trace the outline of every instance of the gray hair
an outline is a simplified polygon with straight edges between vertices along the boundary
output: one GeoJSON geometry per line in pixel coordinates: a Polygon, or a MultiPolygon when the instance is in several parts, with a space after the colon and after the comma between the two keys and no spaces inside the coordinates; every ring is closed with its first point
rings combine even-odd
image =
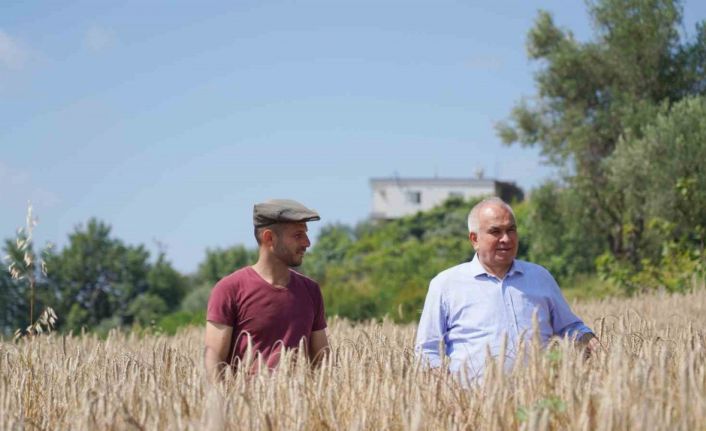
{"type": "Polygon", "coordinates": [[[499,197],[491,197],[482,200],[473,207],[469,213],[468,218],[468,226],[469,232],[479,233],[480,226],[479,215],[480,211],[485,207],[489,205],[497,205],[502,207],[509,211],[514,220],[515,218],[514,212],[512,209],[509,204],[508,204],[499,197]]]}

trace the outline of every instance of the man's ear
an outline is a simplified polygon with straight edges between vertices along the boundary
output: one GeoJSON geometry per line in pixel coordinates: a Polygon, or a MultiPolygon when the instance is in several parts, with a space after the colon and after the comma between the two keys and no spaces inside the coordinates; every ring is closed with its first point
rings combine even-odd
{"type": "Polygon", "coordinates": [[[274,234],[273,230],[269,228],[264,228],[261,234],[261,240],[263,244],[268,245],[272,244],[273,240],[273,236],[274,234]]]}
{"type": "Polygon", "coordinates": [[[469,240],[471,243],[475,251],[476,249],[477,251],[477,242],[478,238],[477,233],[473,232],[470,232],[469,235],[469,240]]]}

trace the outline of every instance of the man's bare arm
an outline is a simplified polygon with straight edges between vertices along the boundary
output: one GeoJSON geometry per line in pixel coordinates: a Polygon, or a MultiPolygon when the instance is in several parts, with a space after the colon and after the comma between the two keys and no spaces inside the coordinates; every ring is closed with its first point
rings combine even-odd
{"type": "Polygon", "coordinates": [[[322,361],[329,351],[329,344],[325,329],[321,329],[323,330],[313,331],[311,335],[309,350],[309,356],[312,361],[312,364],[316,366],[322,361]]]}
{"type": "Polygon", "coordinates": [[[209,380],[213,383],[222,378],[225,362],[230,346],[233,331],[233,327],[209,321],[207,321],[205,335],[204,364],[209,380]]]}

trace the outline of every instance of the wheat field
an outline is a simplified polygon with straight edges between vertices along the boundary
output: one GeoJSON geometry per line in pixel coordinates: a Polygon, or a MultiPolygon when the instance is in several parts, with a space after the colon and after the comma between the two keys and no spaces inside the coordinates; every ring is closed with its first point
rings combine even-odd
{"type": "Polygon", "coordinates": [[[329,320],[329,335],[334,352],[320,368],[313,371],[302,361],[286,355],[283,366],[275,372],[256,375],[230,374],[223,385],[208,385],[201,364],[203,330],[191,327],[173,336],[112,333],[104,341],[92,335],[66,336],[55,334],[16,344],[0,343],[0,430],[172,430],[195,429],[218,430],[378,430],[495,429],[551,430],[691,430],[706,429],[706,376],[704,328],[705,288],[683,295],[654,294],[628,299],[612,299],[574,304],[574,310],[598,333],[604,346],[602,353],[586,360],[566,342],[559,342],[550,349],[529,348],[529,358],[505,373],[498,372],[502,364],[490,364],[481,386],[463,387],[444,372],[424,370],[415,360],[412,349],[415,325],[398,325],[389,321],[356,323],[335,319],[329,320]]]}

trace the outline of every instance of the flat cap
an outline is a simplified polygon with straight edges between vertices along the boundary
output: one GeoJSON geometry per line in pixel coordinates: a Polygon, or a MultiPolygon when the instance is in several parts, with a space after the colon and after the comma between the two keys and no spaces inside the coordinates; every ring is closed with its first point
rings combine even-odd
{"type": "Polygon", "coordinates": [[[320,220],[319,214],[315,211],[305,207],[300,203],[293,200],[283,199],[274,199],[254,205],[253,214],[253,222],[255,227],[262,227],[277,223],[296,222],[304,222],[320,220]]]}

